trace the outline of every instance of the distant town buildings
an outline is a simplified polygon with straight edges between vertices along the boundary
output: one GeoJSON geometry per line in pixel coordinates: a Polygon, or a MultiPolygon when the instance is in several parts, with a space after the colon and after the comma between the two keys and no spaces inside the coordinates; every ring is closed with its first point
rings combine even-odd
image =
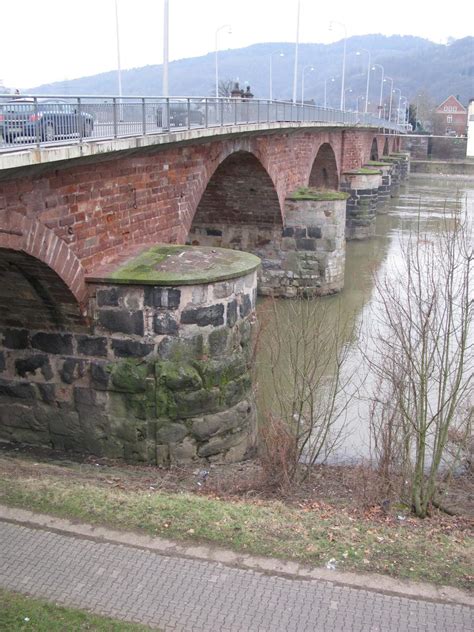
{"type": "Polygon", "coordinates": [[[466,134],[467,128],[467,110],[453,94],[435,108],[433,119],[433,132],[435,135],[462,136],[466,134]]]}

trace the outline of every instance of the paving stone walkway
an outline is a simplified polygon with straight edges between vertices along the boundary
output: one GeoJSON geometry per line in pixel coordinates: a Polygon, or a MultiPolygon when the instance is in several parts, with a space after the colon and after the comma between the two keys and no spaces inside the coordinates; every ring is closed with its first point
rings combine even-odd
{"type": "Polygon", "coordinates": [[[335,584],[327,581],[291,579],[226,566],[219,563],[163,555],[150,551],[122,545],[95,541],[0,521],[0,587],[48,599],[62,604],[91,610],[97,613],[159,627],[166,632],[361,632],[472,632],[474,628],[474,610],[464,605],[438,603],[388,595],[335,584]]]}

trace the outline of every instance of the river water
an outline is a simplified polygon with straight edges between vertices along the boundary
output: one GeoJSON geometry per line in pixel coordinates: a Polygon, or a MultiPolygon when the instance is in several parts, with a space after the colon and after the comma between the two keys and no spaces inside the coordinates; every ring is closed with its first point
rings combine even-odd
{"type": "MultiPolygon", "coordinates": [[[[423,176],[415,175],[401,187],[399,196],[390,200],[383,213],[377,216],[375,237],[368,240],[347,242],[346,251],[345,288],[338,296],[315,299],[322,308],[329,332],[333,330],[336,322],[344,321],[345,327],[342,334],[347,355],[344,372],[349,394],[347,408],[332,429],[333,436],[338,438],[327,462],[354,462],[370,456],[370,439],[369,426],[370,404],[368,397],[374,386],[374,378],[364,366],[361,340],[376,325],[377,313],[375,290],[376,279],[395,277],[398,273],[397,263],[400,259],[402,244],[419,221],[421,230],[428,236],[438,231],[446,217],[474,216],[474,180],[445,176],[423,176]]],[[[311,310],[305,301],[282,300],[275,301],[263,300],[259,303],[259,317],[262,327],[257,356],[257,397],[260,416],[267,415],[270,410],[278,416],[278,402],[291,397],[295,355],[303,357],[308,349],[308,325],[311,310]]],[[[316,353],[327,354],[329,359],[323,363],[325,372],[334,371],[334,363],[328,356],[335,351],[329,344],[327,348],[318,348],[316,353]]]]}

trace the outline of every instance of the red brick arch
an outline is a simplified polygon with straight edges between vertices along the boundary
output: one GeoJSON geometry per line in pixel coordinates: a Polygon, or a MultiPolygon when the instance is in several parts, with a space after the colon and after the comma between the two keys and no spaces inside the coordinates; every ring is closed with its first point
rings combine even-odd
{"type": "Polygon", "coordinates": [[[332,146],[328,141],[320,144],[314,158],[309,176],[309,186],[327,189],[338,189],[339,183],[339,171],[337,161],[336,154],[332,146]]]}
{"type": "Polygon", "coordinates": [[[15,212],[7,211],[0,211],[0,249],[17,251],[33,257],[43,263],[54,272],[63,282],[80,306],[84,306],[87,296],[87,290],[83,268],[80,261],[66,243],[56,236],[53,231],[40,222],[15,212]]]}
{"type": "Polygon", "coordinates": [[[232,147],[233,151],[226,151],[221,154],[219,162],[208,178],[204,189],[197,205],[193,219],[210,223],[222,222],[232,224],[282,224],[282,211],[279,197],[273,180],[255,151],[250,145],[244,148],[240,147],[232,147]]]}
{"type": "Polygon", "coordinates": [[[370,154],[370,160],[378,160],[380,156],[379,138],[375,137],[374,137],[372,141],[371,149],[370,154]]]}

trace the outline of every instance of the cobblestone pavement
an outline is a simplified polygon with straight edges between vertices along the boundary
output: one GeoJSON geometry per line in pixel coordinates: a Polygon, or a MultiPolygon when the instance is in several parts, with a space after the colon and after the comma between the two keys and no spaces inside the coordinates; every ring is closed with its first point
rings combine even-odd
{"type": "Polygon", "coordinates": [[[467,606],[431,602],[387,595],[316,580],[307,581],[268,575],[250,570],[234,568],[218,563],[167,556],[132,547],[78,538],[0,521],[0,586],[67,605],[88,609],[97,613],[160,627],[163,631],[196,632],[383,632],[402,631],[471,632],[474,628],[474,611],[467,606]]]}

